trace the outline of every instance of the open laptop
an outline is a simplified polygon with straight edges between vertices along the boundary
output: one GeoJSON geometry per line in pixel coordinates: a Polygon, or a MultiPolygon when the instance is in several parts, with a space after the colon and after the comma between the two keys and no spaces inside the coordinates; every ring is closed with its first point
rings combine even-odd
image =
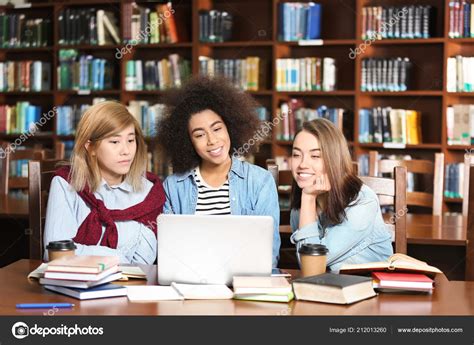
{"type": "Polygon", "coordinates": [[[243,216],[227,215],[223,216],[162,214],[157,218],[158,228],[158,257],[157,261],[158,273],[158,284],[163,285],[169,285],[173,282],[196,284],[222,284],[231,285],[233,276],[238,275],[271,275],[272,268],[273,217],[268,216],[243,216]]]}

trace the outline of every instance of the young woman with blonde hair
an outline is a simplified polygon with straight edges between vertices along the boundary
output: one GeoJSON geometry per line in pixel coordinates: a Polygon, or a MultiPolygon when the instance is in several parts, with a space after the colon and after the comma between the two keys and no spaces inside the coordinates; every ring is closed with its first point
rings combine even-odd
{"type": "MultiPolygon", "coordinates": [[[[59,168],[51,184],[46,219],[44,239],[45,246],[51,241],[71,239],[76,243],[76,255],[114,255],[120,257],[121,262],[143,263],[150,264],[156,260],[157,236],[156,218],[162,211],[165,200],[165,196],[161,181],[154,175],[146,172],[146,148],[142,132],[137,121],[122,104],[112,101],[105,101],[92,106],[84,113],[77,127],[76,139],[70,166],[59,168]]],[[[47,260],[47,250],[44,256],[47,260]]]]}
{"type": "Polygon", "coordinates": [[[291,240],[299,248],[304,244],[324,244],[328,249],[327,264],[330,271],[338,271],[343,263],[360,263],[385,260],[392,254],[391,235],[383,220],[377,195],[357,177],[353,171],[351,158],[346,141],[341,131],[331,122],[325,119],[317,119],[303,124],[303,129],[297,134],[293,143],[292,156],[292,172],[294,179],[291,200],[291,225],[293,232],[291,240]]]}

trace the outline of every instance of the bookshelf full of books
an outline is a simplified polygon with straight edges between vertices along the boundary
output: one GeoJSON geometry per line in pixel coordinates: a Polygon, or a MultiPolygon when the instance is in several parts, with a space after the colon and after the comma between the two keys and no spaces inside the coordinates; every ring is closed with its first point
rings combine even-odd
{"type": "MultiPolygon", "coordinates": [[[[436,152],[443,152],[448,167],[464,162],[464,153],[474,150],[474,47],[473,2],[465,0],[425,0],[421,2],[388,0],[295,1],[277,0],[232,1],[214,0],[189,0],[162,2],[111,0],[88,3],[74,1],[35,2],[27,6],[0,6],[0,141],[12,141],[38,117],[54,108],[57,114],[26,141],[25,145],[42,145],[51,149],[58,140],[73,145],[75,125],[87,106],[100,99],[116,99],[126,104],[142,125],[145,134],[151,139],[156,122],[162,115],[161,94],[168,89],[181,86],[191,75],[224,75],[240,89],[251,94],[260,105],[259,116],[267,121],[272,132],[261,141],[254,163],[263,165],[268,157],[289,157],[292,139],[304,120],[320,117],[328,118],[342,128],[355,160],[375,149],[386,155],[409,155],[414,158],[433,159],[436,152]]],[[[153,141],[149,140],[150,168],[165,176],[170,169],[154,152],[153,141]]],[[[446,193],[445,210],[461,210],[457,193],[446,193]]]]}

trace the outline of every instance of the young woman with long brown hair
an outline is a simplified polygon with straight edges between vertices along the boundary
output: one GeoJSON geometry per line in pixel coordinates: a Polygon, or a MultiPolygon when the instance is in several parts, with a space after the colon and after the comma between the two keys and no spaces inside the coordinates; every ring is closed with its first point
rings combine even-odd
{"type": "Polygon", "coordinates": [[[317,119],[303,124],[302,130],[297,134],[293,143],[292,156],[292,172],[294,179],[291,201],[292,205],[291,218],[292,233],[291,240],[299,248],[305,243],[324,244],[328,249],[327,265],[330,271],[338,271],[343,263],[360,263],[385,260],[392,254],[391,235],[383,220],[377,195],[357,177],[353,170],[352,163],[346,140],[340,130],[331,122],[325,119],[317,119]]]}

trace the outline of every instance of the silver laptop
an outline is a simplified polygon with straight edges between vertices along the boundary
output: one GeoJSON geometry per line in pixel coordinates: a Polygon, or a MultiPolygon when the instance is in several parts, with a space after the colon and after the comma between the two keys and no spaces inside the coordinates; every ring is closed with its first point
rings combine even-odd
{"type": "Polygon", "coordinates": [[[158,284],[163,285],[169,285],[173,282],[196,284],[222,284],[231,285],[233,276],[238,275],[271,275],[272,265],[273,218],[269,216],[242,216],[228,215],[220,216],[198,215],[180,215],[162,214],[157,218],[158,226],[158,257],[157,261],[158,273],[158,284]]]}

